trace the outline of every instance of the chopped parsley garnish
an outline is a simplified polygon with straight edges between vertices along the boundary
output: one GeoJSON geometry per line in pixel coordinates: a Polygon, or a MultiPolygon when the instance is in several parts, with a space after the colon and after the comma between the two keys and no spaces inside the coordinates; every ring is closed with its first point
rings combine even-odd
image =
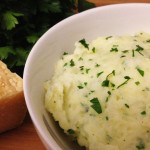
{"type": "Polygon", "coordinates": [[[138,145],[136,145],[137,150],[144,150],[145,149],[145,145],[144,145],[143,141],[140,141],[138,145]]]}
{"type": "Polygon", "coordinates": [[[106,101],[107,103],[111,94],[111,92],[110,91],[106,92],[108,93],[108,96],[106,97],[106,101]]]}
{"type": "Polygon", "coordinates": [[[143,51],[144,49],[144,48],[138,45],[136,45],[137,49],[136,47],[136,51],[143,51]]]}
{"type": "Polygon", "coordinates": [[[68,63],[65,63],[63,66],[65,67],[65,65],[66,67],[68,63]]]}
{"type": "Polygon", "coordinates": [[[106,92],[110,95],[111,95],[111,92],[110,91],[106,92]]]}
{"type": "Polygon", "coordinates": [[[118,52],[118,48],[114,47],[116,48],[111,48],[110,52],[118,52]]]}
{"type": "Polygon", "coordinates": [[[112,36],[108,36],[107,38],[106,36],[106,40],[109,40],[107,39],[112,38],[112,36]]]}
{"type": "Polygon", "coordinates": [[[124,50],[121,52],[126,53],[130,52],[128,51],[130,50],[124,50]]]}
{"type": "Polygon", "coordinates": [[[109,74],[107,75],[106,79],[108,79],[108,78],[112,73],[115,77],[115,70],[114,70],[109,74]]]}
{"type": "Polygon", "coordinates": [[[83,85],[76,86],[80,89],[83,89],[84,88],[83,85]]]}
{"type": "Polygon", "coordinates": [[[115,84],[111,82],[110,83],[111,87],[115,87],[115,84]]]}
{"type": "Polygon", "coordinates": [[[135,84],[138,85],[141,83],[138,81],[136,81],[135,84]]]}
{"type": "Polygon", "coordinates": [[[101,65],[97,64],[96,63],[95,67],[99,67],[101,65]]]}
{"type": "Polygon", "coordinates": [[[147,40],[145,41],[149,43],[150,43],[150,39],[149,39],[147,40]]]}
{"type": "Polygon", "coordinates": [[[107,78],[106,80],[103,81],[101,85],[104,87],[108,87],[110,82],[107,78]]]}
{"type": "Polygon", "coordinates": [[[70,65],[71,67],[75,66],[75,64],[72,58],[70,61],[70,65]]]}
{"type": "Polygon", "coordinates": [[[127,104],[124,105],[128,108],[129,108],[129,105],[127,104]]]}
{"type": "Polygon", "coordinates": [[[89,68],[85,68],[87,69],[85,70],[87,74],[89,73],[90,69],[89,68]]]}
{"type": "Polygon", "coordinates": [[[143,51],[144,49],[144,48],[138,45],[136,45],[136,47],[135,51],[142,55],[144,55],[140,52],[143,51]]]}
{"type": "Polygon", "coordinates": [[[87,94],[84,96],[87,97],[96,91],[94,90],[92,90],[87,94]]]}
{"type": "Polygon", "coordinates": [[[75,131],[73,129],[69,129],[66,131],[70,134],[75,134],[75,131]]]}
{"type": "Polygon", "coordinates": [[[142,111],[141,114],[142,115],[146,115],[146,111],[142,111]]]}
{"type": "Polygon", "coordinates": [[[94,90],[89,91],[92,93],[93,93],[96,91],[94,90]]]}
{"type": "Polygon", "coordinates": [[[97,52],[96,51],[95,47],[93,47],[92,50],[93,53],[97,52]]]}
{"type": "Polygon", "coordinates": [[[85,87],[87,84],[87,82],[84,82],[85,87]]]}
{"type": "Polygon", "coordinates": [[[66,52],[64,52],[63,55],[68,55],[68,53],[66,52]]]}
{"type": "Polygon", "coordinates": [[[106,118],[107,122],[109,119],[109,117],[107,115],[106,118]]]}
{"type": "Polygon", "coordinates": [[[130,79],[132,79],[128,76],[123,77],[128,80],[130,79]]]}
{"type": "Polygon", "coordinates": [[[113,70],[112,73],[115,77],[115,70],[113,70]]]}
{"type": "Polygon", "coordinates": [[[135,57],[135,54],[133,49],[132,52],[132,57],[135,57]]]}
{"type": "Polygon", "coordinates": [[[126,55],[122,55],[120,58],[126,57],[126,55]]]}
{"type": "Polygon", "coordinates": [[[97,78],[104,72],[102,71],[98,73],[97,74],[97,78]]]}
{"type": "Polygon", "coordinates": [[[81,57],[77,60],[82,61],[84,59],[81,57]]]}
{"type": "Polygon", "coordinates": [[[79,89],[83,89],[86,85],[87,87],[87,82],[84,82],[84,83],[77,86],[79,89]]]}
{"type": "Polygon", "coordinates": [[[85,48],[89,49],[89,43],[88,45],[85,39],[83,39],[79,41],[85,48]]]}
{"type": "Polygon", "coordinates": [[[143,78],[144,75],[144,71],[138,67],[136,68],[139,73],[143,78]]]}
{"type": "Polygon", "coordinates": [[[111,80],[108,80],[108,79],[110,75],[114,75],[115,77],[115,70],[114,70],[109,74],[107,75],[106,80],[103,81],[101,85],[104,87],[109,87],[109,83],[111,83],[111,84],[114,88],[115,85],[114,84],[109,81],[111,80]],[[113,85],[114,85],[114,86],[113,86],[113,85]]]}
{"type": "Polygon", "coordinates": [[[80,66],[80,70],[84,70],[84,66],[80,66]]]}
{"type": "Polygon", "coordinates": [[[128,76],[123,77],[127,80],[121,84],[117,87],[117,89],[126,84],[127,84],[127,83],[131,78],[128,76]]]}
{"type": "Polygon", "coordinates": [[[147,87],[146,87],[141,91],[150,91],[150,89],[147,87]]]}
{"type": "Polygon", "coordinates": [[[101,105],[98,99],[99,98],[94,98],[89,101],[93,104],[91,106],[98,114],[102,113],[102,110],[101,105]]]}

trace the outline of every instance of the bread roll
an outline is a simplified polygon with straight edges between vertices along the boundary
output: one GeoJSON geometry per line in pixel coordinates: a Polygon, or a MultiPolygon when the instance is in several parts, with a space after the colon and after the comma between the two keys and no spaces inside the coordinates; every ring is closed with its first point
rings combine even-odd
{"type": "Polygon", "coordinates": [[[19,126],[23,121],[27,110],[24,98],[23,89],[23,82],[22,78],[15,73],[12,73],[2,61],[0,61],[0,133],[4,132],[11,129],[19,126]]]}

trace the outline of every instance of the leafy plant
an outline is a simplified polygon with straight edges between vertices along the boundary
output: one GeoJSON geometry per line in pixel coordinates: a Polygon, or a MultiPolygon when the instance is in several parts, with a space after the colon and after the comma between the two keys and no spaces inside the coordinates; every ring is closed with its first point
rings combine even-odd
{"type": "Polygon", "coordinates": [[[85,0],[20,0],[22,1],[14,0],[1,0],[0,11],[0,59],[5,62],[8,66],[10,68],[13,70],[17,68],[23,68],[27,57],[32,47],[41,35],[52,26],[63,19],[76,13],[79,12],[95,7],[95,5],[85,0]]]}

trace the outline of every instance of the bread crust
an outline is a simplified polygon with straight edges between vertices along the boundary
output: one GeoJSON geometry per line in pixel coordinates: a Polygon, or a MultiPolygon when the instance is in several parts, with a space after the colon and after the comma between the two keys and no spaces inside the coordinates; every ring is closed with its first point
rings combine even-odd
{"type": "Polygon", "coordinates": [[[18,127],[23,121],[24,118],[27,110],[25,103],[23,92],[24,91],[17,93],[17,94],[10,97],[4,99],[0,101],[0,133],[4,132],[5,131],[10,130],[10,129],[18,127]]]}
{"type": "Polygon", "coordinates": [[[11,129],[18,127],[23,121],[25,117],[27,110],[24,97],[23,88],[23,81],[21,77],[20,77],[16,74],[11,72],[4,63],[0,61],[0,100],[0,133],[4,132],[11,129]]]}

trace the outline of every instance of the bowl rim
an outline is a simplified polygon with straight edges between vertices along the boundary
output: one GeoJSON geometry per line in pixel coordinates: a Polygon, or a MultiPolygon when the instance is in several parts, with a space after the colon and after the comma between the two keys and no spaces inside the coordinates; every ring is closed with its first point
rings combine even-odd
{"type": "Polygon", "coordinates": [[[51,139],[47,139],[45,134],[44,134],[42,130],[43,130],[38,124],[38,120],[34,117],[34,113],[30,104],[31,99],[30,98],[28,94],[28,71],[30,67],[30,63],[32,58],[36,52],[36,50],[41,41],[45,38],[44,37],[48,35],[48,33],[52,32],[61,26],[65,23],[70,22],[68,21],[74,20],[78,17],[84,17],[84,15],[87,15],[91,13],[96,12],[100,10],[110,9],[114,9],[122,7],[134,7],[132,6],[141,7],[149,7],[150,9],[150,3],[147,3],[140,2],[136,3],[126,3],[110,4],[102,6],[98,6],[94,8],[89,9],[79,13],[73,15],[69,17],[64,19],[53,26],[46,31],[38,40],[34,45],[31,50],[27,58],[24,69],[23,76],[23,85],[25,100],[27,107],[29,113],[32,121],[36,130],[37,133],[46,148],[51,148],[51,150],[61,150],[60,146],[57,143],[50,134],[51,139]]]}

